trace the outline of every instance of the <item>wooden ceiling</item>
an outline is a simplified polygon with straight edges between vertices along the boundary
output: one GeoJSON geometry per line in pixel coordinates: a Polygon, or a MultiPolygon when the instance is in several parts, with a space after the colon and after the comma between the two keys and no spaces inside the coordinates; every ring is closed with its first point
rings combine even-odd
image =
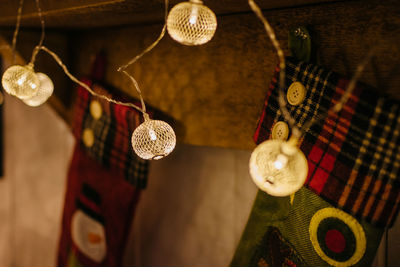
{"type": "MultiPolygon", "coordinates": [[[[55,28],[85,28],[126,25],[148,23],[163,20],[164,0],[61,0],[41,0],[40,4],[45,15],[46,27],[55,28]]],[[[211,8],[216,14],[221,15],[250,11],[246,0],[204,0],[205,5],[211,8]]],[[[0,26],[15,26],[19,0],[0,0],[0,26]]],[[[259,0],[258,2],[263,9],[273,9],[308,5],[326,2],[338,2],[330,0],[259,0]]],[[[24,6],[22,14],[22,25],[28,27],[36,27],[40,26],[39,20],[37,14],[34,0],[24,0],[24,6]]],[[[170,0],[169,8],[182,1],[176,0],[170,0]]]]}

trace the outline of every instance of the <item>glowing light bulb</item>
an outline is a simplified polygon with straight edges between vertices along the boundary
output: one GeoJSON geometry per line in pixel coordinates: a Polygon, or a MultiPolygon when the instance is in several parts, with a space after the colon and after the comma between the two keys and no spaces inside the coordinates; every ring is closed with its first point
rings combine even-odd
{"type": "Polygon", "coordinates": [[[150,139],[153,141],[157,140],[157,138],[156,134],[153,129],[150,129],[149,132],[150,139]]]}
{"type": "Polygon", "coordinates": [[[54,88],[53,82],[51,80],[46,74],[42,73],[36,73],[37,76],[40,82],[39,88],[36,92],[36,94],[31,97],[27,99],[23,99],[23,102],[28,105],[34,107],[38,106],[46,102],[48,98],[52,95],[54,88]]]}
{"type": "Polygon", "coordinates": [[[28,65],[25,66],[15,65],[8,68],[4,73],[2,79],[2,84],[5,91],[11,95],[13,95],[21,99],[25,99],[30,98],[37,93],[38,88],[40,83],[39,79],[34,72],[32,67],[28,65]]]}
{"type": "Polygon", "coordinates": [[[288,196],[294,193],[300,189],[304,183],[306,179],[308,171],[308,166],[306,158],[299,148],[290,139],[288,142],[280,140],[267,140],[256,147],[251,156],[249,166],[252,179],[259,188],[269,194],[275,196],[288,196]]]}
{"type": "Polygon", "coordinates": [[[167,20],[167,29],[170,36],[176,41],[185,45],[200,45],[206,43],[212,39],[217,27],[217,20],[215,15],[212,10],[207,7],[199,0],[191,0],[191,1],[179,3],[173,7],[169,13],[167,20]]]}
{"type": "Polygon", "coordinates": [[[176,143],[176,137],[174,131],[170,125],[163,121],[157,120],[152,120],[145,117],[145,121],[136,128],[132,135],[132,145],[133,149],[138,156],[146,160],[151,159],[157,160],[162,158],[166,156],[172,152],[175,147],[176,143]]]}

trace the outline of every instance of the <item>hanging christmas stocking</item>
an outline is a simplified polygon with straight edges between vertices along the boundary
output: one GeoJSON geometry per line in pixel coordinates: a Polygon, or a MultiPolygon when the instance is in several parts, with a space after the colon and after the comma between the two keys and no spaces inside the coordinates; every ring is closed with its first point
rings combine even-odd
{"type": "MultiPolygon", "coordinates": [[[[296,193],[293,206],[288,205],[283,207],[286,211],[271,209],[271,203],[286,202],[286,198],[274,198],[260,192],[256,200],[247,226],[232,263],[233,266],[247,266],[261,261],[255,256],[256,261],[250,261],[249,254],[256,254],[267,246],[273,250],[265,250],[261,262],[274,266],[282,265],[288,249],[296,257],[288,260],[296,265],[322,266],[328,264],[340,266],[371,264],[384,227],[392,225],[398,211],[400,198],[400,125],[398,120],[400,113],[400,106],[398,102],[357,85],[339,114],[328,116],[323,122],[313,125],[306,133],[301,141],[301,149],[307,157],[309,169],[305,188],[296,193]]],[[[285,94],[287,99],[287,107],[299,127],[321,114],[326,114],[327,110],[337,103],[348,84],[348,80],[342,78],[337,74],[314,65],[289,59],[287,61],[285,94]]],[[[255,135],[255,140],[257,144],[269,138],[287,139],[290,134],[279,109],[277,81],[278,69],[266,96],[265,105],[255,135]]]]}
{"type": "MultiPolygon", "coordinates": [[[[128,107],[113,104],[92,96],[83,88],[79,87],[73,126],[73,132],[77,142],[68,175],[67,189],[62,224],[62,231],[59,249],[58,267],[98,267],[102,266],[113,267],[121,266],[125,245],[140,192],[146,186],[147,172],[147,163],[136,156],[132,150],[130,141],[132,132],[140,123],[140,113],[128,107]]],[[[107,95],[106,91],[98,84],[94,84],[89,80],[83,80],[97,92],[107,95]]]]}

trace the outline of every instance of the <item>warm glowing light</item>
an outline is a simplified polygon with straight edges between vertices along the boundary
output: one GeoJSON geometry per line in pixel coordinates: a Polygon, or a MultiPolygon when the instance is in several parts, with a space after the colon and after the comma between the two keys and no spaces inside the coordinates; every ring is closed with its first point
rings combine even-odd
{"type": "Polygon", "coordinates": [[[150,129],[149,132],[150,139],[153,141],[157,140],[157,137],[155,132],[153,131],[155,130],[150,129]]]}
{"type": "Polygon", "coordinates": [[[37,77],[38,77],[40,82],[39,89],[37,90],[35,95],[30,98],[26,99],[23,99],[23,102],[28,105],[34,107],[38,106],[46,102],[48,98],[52,95],[54,88],[53,82],[51,80],[46,74],[42,73],[36,73],[37,77]]]}
{"type": "Polygon", "coordinates": [[[167,20],[167,29],[170,36],[176,41],[185,45],[200,45],[206,43],[212,39],[217,27],[217,20],[215,15],[211,9],[203,5],[202,1],[196,0],[190,0],[192,1],[180,3],[173,7],[169,13],[167,20]]]}
{"type": "Polygon", "coordinates": [[[267,140],[256,147],[251,156],[250,161],[250,173],[253,180],[260,189],[273,196],[288,196],[294,193],[300,189],[306,180],[308,169],[307,161],[304,155],[298,147],[293,144],[296,143],[291,140],[287,142],[280,140],[267,140]]]}
{"type": "Polygon", "coordinates": [[[140,157],[144,159],[152,159],[157,160],[162,158],[166,156],[172,152],[175,147],[176,143],[176,137],[174,131],[170,125],[163,121],[157,120],[152,120],[145,117],[145,122],[144,122],[136,128],[132,135],[132,146],[136,154],[140,157]]]}
{"type": "Polygon", "coordinates": [[[276,161],[274,163],[274,167],[279,170],[283,168],[287,165],[288,159],[288,157],[282,154],[279,154],[277,157],[276,161]]]}
{"type": "Polygon", "coordinates": [[[28,65],[25,66],[15,65],[8,68],[4,73],[2,79],[2,84],[5,91],[11,95],[13,95],[21,99],[26,99],[30,98],[36,94],[40,83],[39,79],[34,72],[32,67],[28,65]]]}

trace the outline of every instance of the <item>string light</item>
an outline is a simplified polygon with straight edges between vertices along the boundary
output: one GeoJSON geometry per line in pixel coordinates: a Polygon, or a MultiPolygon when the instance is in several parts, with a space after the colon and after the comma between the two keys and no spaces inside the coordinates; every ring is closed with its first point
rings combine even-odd
{"type": "Polygon", "coordinates": [[[21,66],[19,65],[15,65],[8,68],[4,73],[2,79],[2,84],[5,91],[11,95],[13,95],[21,99],[27,99],[33,97],[37,92],[39,88],[40,84],[39,78],[38,78],[33,69],[32,65],[21,66]]]}
{"type": "MultiPolygon", "coordinates": [[[[176,142],[176,137],[172,127],[165,122],[157,120],[151,120],[146,112],[146,108],[142,94],[138,84],[134,77],[126,71],[128,67],[154,48],[161,40],[165,35],[168,10],[168,0],[165,0],[165,15],[164,24],[160,36],[148,47],[141,53],[132,59],[126,64],[118,68],[118,71],[126,75],[132,82],[139,95],[141,106],[130,103],[121,102],[97,93],[70,73],[67,67],[61,60],[58,55],[43,45],[45,34],[45,25],[41,9],[39,4],[39,0],[35,0],[42,29],[41,37],[38,45],[34,48],[30,63],[26,66],[11,66],[3,75],[2,83],[6,91],[23,99],[26,104],[32,106],[37,106],[44,103],[52,94],[54,86],[50,78],[46,75],[42,73],[34,73],[33,68],[37,54],[42,50],[52,56],[65,73],[71,80],[84,88],[92,95],[98,97],[115,104],[131,107],[139,111],[143,114],[145,121],[136,129],[132,135],[132,146],[135,152],[141,157],[147,159],[159,159],[164,157],[171,153],[175,146],[176,142]],[[31,90],[36,88],[36,92],[31,90]],[[25,89],[30,87],[30,90],[25,89]]],[[[17,23],[13,39],[13,50],[14,52],[20,23],[23,0],[20,0],[20,5],[18,11],[17,23]]]]}
{"type": "Polygon", "coordinates": [[[267,140],[260,144],[252,153],[249,164],[251,177],[255,183],[260,189],[273,196],[288,196],[294,193],[300,189],[306,180],[308,169],[307,161],[304,155],[296,145],[297,141],[296,139],[291,139],[287,142],[280,140],[267,140]]]}
{"type": "Polygon", "coordinates": [[[53,82],[51,80],[46,74],[42,73],[36,73],[40,83],[39,88],[36,93],[35,95],[30,98],[26,99],[23,100],[24,103],[32,107],[36,107],[41,105],[46,102],[48,98],[52,95],[54,88],[53,82]]]}
{"type": "Polygon", "coordinates": [[[157,160],[162,158],[166,156],[172,152],[175,147],[176,143],[176,137],[172,127],[163,121],[157,120],[150,120],[147,114],[144,117],[145,121],[140,125],[136,128],[132,135],[132,145],[135,152],[138,156],[144,159],[152,159],[157,160]]]}
{"type": "Polygon", "coordinates": [[[182,44],[191,46],[204,44],[211,40],[217,28],[217,20],[213,11],[206,6],[199,0],[190,0],[190,1],[177,4],[171,10],[167,19],[167,29],[169,34],[173,39],[182,44]]]}
{"type": "Polygon", "coordinates": [[[292,138],[287,142],[275,140],[268,140],[260,144],[253,152],[250,161],[250,173],[253,180],[260,189],[272,195],[279,196],[285,196],[290,195],[299,190],[305,181],[308,172],[307,161],[301,150],[297,147],[298,141],[303,133],[307,131],[313,124],[320,121],[327,116],[340,111],[348,99],[355,86],[356,82],[368,61],[372,56],[374,49],[371,49],[365,59],[359,64],[355,73],[341,98],[336,105],[325,114],[318,114],[315,119],[308,121],[300,130],[295,124],[296,122],[286,107],[286,102],[283,90],[285,87],[285,76],[286,68],[284,54],[276,38],[274,31],[260,9],[253,0],[248,0],[249,5],[253,11],[263,23],[268,36],[276,50],[279,60],[279,66],[280,70],[279,77],[278,103],[283,116],[290,126],[292,130],[292,138]]]}
{"type": "Polygon", "coordinates": [[[172,152],[176,144],[176,136],[172,127],[166,122],[158,120],[151,120],[146,112],[146,108],[139,85],[135,78],[126,71],[128,67],[137,61],[145,54],[151,51],[161,40],[165,35],[168,12],[168,0],[165,0],[165,7],[164,24],[161,32],[158,38],[141,53],[132,59],[126,64],[119,67],[118,70],[129,78],[133,84],[139,96],[141,103],[141,107],[140,109],[143,114],[144,122],[136,128],[132,135],[131,141],[133,149],[138,156],[144,159],[152,159],[157,160],[166,156],[172,152]]]}

